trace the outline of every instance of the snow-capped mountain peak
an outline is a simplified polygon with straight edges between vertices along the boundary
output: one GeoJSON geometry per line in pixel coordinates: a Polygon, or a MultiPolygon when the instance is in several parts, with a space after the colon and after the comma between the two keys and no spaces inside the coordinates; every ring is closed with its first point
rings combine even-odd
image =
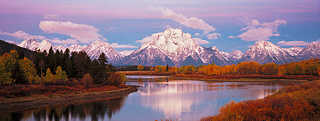
{"type": "Polygon", "coordinates": [[[116,51],[106,42],[99,40],[95,40],[97,41],[94,41],[88,45],[88,46],[83,49],[83,51],[86,51],[88,55],[92,58],[97,58],[99,57],[101,53],[105,53],[107,57],[111,62],[115,61],[120,60],[121,55],[116,51]]]}
{"type": "Polygon", "coordinates": [[[243,61],[254,61],[262,63],[272,62],[276,63],[280,63],[280,64],[295,60],[288,52],[288,51],[268,41],[258,41],[252,46],[248,49],[241,59],[243,61]]]}
{"type": "Polygon", "coordinates": [[[167,64],[178,65],[178,66],[191,64],[196,65],[211,63],[213,61],[218,64],[225,65],[230,63],[229,54],[225,52],[219,51],[216,47],[208,48],[201,47],[196,41],[196,39],[192,38],[191,34],[185,33],[180,29],[168,28],[162,32],[156,33],[143,39],[143,40],[147,40],[140,48],[129,55],[129,56],[125,57],[124,62],[129,61],[124,64],[143,64],[147,65],[160,64],[167,64]]]}
{"type": "Polygon", "coordinates": [[[48,51],[52,46],[52,44],[47,40],[43,40],[40,42],[36,41],[38,40],[33,39],[30,39],[22,41],[19,45],[18,43],[18,46],[30,49],[31,50],[36,50],[40,49],[40,51],[44,51],[44,50],[48,51]]]}
{"type": "Polygon", "coordinates": [[[147,37],[151,40],[145,43],[144,43],[138,51],[140,51],[147,48],[156,48],[170,58],[173,62],[177,64],[180,61],[182,61],[189,56],[195,57],[195,54],[198,54],[202,47],[200,46],[192,39],[191,34],[187,33],[185,33],[180,29],[168,28],[163,32],[152,34],[151,36],[147,37]]]}
{"type": "Polygon", "coordinates": [[[84,50],[84,48],[88,47],[86,46],[82,46],[77,44],[73,44],[75,45],[72,45],[68,47],[67,48],[72,52],[78,52],[84,50]]]}
{"type": "Polygon", "coordinates": [[[175,53],[180,50],[179,49],[183,48],[192,47],[193,48],[199,46],[195,42],[191,37],[191,34],[187,33],[183,33],[182,30],[178,29],[169,28],[164,31],[165,32],[156,33],[151,36],[151,41],[148,42],[143,44],[141,48],[144,48],[150,46],[156,47],[168,53],[175,53]]]}
{"type": "Polygon", "coordinates": [[[52,47],[55,50],[60,50],[64,51],[67,47],[72,53],[73,52],[85,51],[92,59],[98,58],[99,57],[101,53],[105,53],[110,62],[112,62],[119,61],[121,56],[118,52],[113,49],[107,42],[102,41],[98,41],[98,40],[91,43],[87,46],[84,46],[76,44],[66,47],[61,45],[54,45],[47,40],[43,40],[40,42],[36,41],[38,40],[31,39],[29,40],[25,40],[21,42],[18,46],[30,49],[31,50],[36,50],[40,49],[40,51],[45,51],[43,50],[50,51],[48,50],[52,47]]]}
{"type": "Polygon", "coordinates": [[[75,44],[70,46],[54,45],[47,40],[38,41],[34,39],[24,40],[18,46],[33,50],[48,51],[51,47],[55,50],[60,50],[64,51],[67,47],[72,52],[85,51],[93,59],[98,58],[101,53],[105,53],[109,61],[110,62],[117,65],[136,65],[140,64],[145,65],[175,65],[179,66],[192,64],[195,65],[208,64],[213,62],[218,65],[224,65],[233,64],[244,61],[255,61],[261,63],[265,63],[272,62],[280,64],[312,58],[320,58],[320,41],[313,42],[303,48],[299,47],[282,48],[268,41],[258,41],[253,45],[244,53],[238,50],[228,53],[220,50],[215,46],[207,48],[205,47],[201,47],[189,33],[185,33],[179,29],[168,28],[165,31],[153,34],[151,36],[144,38],[147,39],[139,49],[132,51],[123,51],[120,53],[113,49],[110,44],[104,41],[94,41],[86,45],[75,44]]]}
{"type": "Polygon", "coordinates": [[[308,45],[304,48],[303,48],[299,54],[299,58],[300,60],[314,58],[320,58],[320,41],[316,41],[314,42],[313,42],[308,45]]]}

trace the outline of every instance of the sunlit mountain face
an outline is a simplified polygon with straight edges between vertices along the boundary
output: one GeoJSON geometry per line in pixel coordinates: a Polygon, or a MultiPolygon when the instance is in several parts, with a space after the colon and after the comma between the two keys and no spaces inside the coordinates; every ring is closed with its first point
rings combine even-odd
{"type": "Polygon", "coordinates": [[[208,47],[201,45],[203,43],[207,43],[208,41],[193,37],[190,33],[184,33],[181,29],[173,28],[167,28],[165,31],[153,34],[139,41],[143,42],[140,48],[131,51],[119,52],[108,43],[100,40],[93,41],[86,45],[73,44],[64,46],[60,45],[56,45],[48,40],[37,41],[36,39],[25,40],[17,45],[32,50],[48,51],[51,47],[55,50],[60,50],[64,51],[68,48],[72,52],[85,51],[92,59],[96,59],[101,53],[105,53],[111,63],[115,65],[144,65],[148,66],[163,65],[177,66],[190,65],[205,65],[213,62],[218,65],[227,65],[234,64],[245,61],[255,61],[263,64],[266,63],[273,62],[279,64],[283,64],[313,58],[320,58],[320,54],[316,52],[320,49],[319,42],[317,41],[310,43],[305,47],[281,47],[269,41],[256,41],[254,45],[252,45],[244,52],[237,50],[230,52],[226,52],[218,49],[216,46],[208,47]]]}

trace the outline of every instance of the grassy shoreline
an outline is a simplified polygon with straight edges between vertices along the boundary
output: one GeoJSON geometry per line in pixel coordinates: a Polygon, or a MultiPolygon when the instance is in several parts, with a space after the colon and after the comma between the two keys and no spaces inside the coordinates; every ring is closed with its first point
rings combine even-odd
{"type": "Polygon", "coordinates": [[[47,95],[46,94],[38,95],[34,95],[21,97],[7,98],[1,98],[0,101],[0,112],[14,112],[33,109],[36,108],[44,107],[52,105],[60,105],[60,104],[64,105],[71,104],[82,103],[101,100],[107,100],[112,99],[119,98],[133,92],[137,91],[137,87],[133,86],[128,86],[120,88],[109,90],[92,91],[84,92],[76,92],[64,94],[60,93],[47,95]]]}
{"type": "MultiPolygon", "coordinates": [[[[122,71],[118,73],[121,73],[127,75],[139,75],[141,76],[146,75],[165,76],[169,76],[167,80],[195,80],[223,82],[264,82],[283,81],[291,81],[304,82],[314,80],[319,80],[320,78],[320,77],[307,75],[257,75],[259,74],[251,75],[214,75],[194,74],[186,74],[166,73],[159,73],[152,71],[122,71]]],[[[133,79],[138,81],[140,79],[133,79]]]]}
{"type": "Polygon", "coordinates": [[[219,82],[280,82],[278,81],[285,82],[289,81],[292,82],[306,82],[309,80],[299,79],[271,79],[255,78],[209,78],[203,77],[205,78],[193,77],[185,77],[173,76],[175,77],[171,77],[170,80],[198,80],[202,81],[219,82]]]}

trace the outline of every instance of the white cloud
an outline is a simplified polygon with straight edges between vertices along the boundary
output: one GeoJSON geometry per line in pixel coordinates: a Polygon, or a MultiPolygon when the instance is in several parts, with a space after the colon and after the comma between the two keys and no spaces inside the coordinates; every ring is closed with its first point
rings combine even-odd
{"type": "Polygon", "coordinates": [[[113,43],[110,45],[114,48],[138,48],[136,46],[130,45],[121,45],[117,43],[113,43]]]}
{"type": "Polygon", "coordinates": [[[192,38],[196,43],[200,45],[204,44],[208,44],[209,42],[206,40],[204,40],[200,38],[192,38]]]}
{"type": "Polygon", "coordinates": [[[203,30],[205,34],[209,33],[210,32],[215,31],[215,28],[207,23],[203,20],[195,17],[187,17],[182,14],[177,13],[170,9],[166,8],[160,8],[160,9],[162,13],[164,18],[170,19],[183,25],[187,27],[193,28],[194,29],[203,30]]]}
{"type": "Polygon", "coordinates": [[[46,37],[38,35],[32,35],[20,30],[13,33],[5,32],[0,32],[0,35],[5,35],[10,36],[21,39],[25,40],[28,39],[41,39],[39,40],[47,39],[46,37]]]}
{"type": "Polygon", "coordinates": [[[194,33],[194,36],[200,36],[200,33],[194,33]]]}
{"type": "Polygon", "coordinates": [[[40,28],[44,31],[48,33],[56,33],[70,36],[73,40],[74,39],[78,40],[83,43],[88,43],[95,40],[102,40],[106,39],[104,38],[98,33],[98,29],[90,25],[80,24],[73,23],[69,21],[41,21],[39,25],[40,28]]]}
{"type": "Polygon", "coordinates": [[[151,36],[147,36],[149,37],[146,37],[141,40],[136,40],[136,42],[143,43],[145,43],[153,40],[153,37],[151,36]]]}
{"type": "Polygon", "coordinates": [[[120,51],[119,53],[124,56],[128,56],[129,55],[133,52],[135,51],[133,50],[122,50],[124,51],[120,51]]]}
{"type": "MultiPolygon", "coordinates": [[[[245,27],[240,30],[245,32],[236,37],[243,39],[242,40],[248,41],[252,41],[269,40],[270,38],[271,37],[276,36],[280,36],[280,34],[276,32],[278,32],[278,28],[281,24],[285,24],[288,23],[284,20],[276,20],[272,22],[260,23],[258,20],[254,19],[245,27]]],[[[230,39],[230,36],[229,37],[230,39]]]]}
{"type": "Polygon", "coordinates": [[[303,41],[279,41],[277,44],[281,46],[306,46],[310,44],[310,43],[303,41]]]}
{"type": "Polygon", "coordinates": [[[269,28],[253,28],[255,29],[250,29],[248,30],[244,33],[238,36],[240,38],[243,40],[248,41],[255,41],[264,40],[268,40],[271,38],[269,37],[276,36],[280,36],[280,34],[274,34],[272,30],[269,28]]]}
{"type": "Polygon", "coordinates": [[[208,34],[207,37],[209,39],[217,39],[221,37],[221,34],[219,33],[210,33],[212,34],[208,34]]]}

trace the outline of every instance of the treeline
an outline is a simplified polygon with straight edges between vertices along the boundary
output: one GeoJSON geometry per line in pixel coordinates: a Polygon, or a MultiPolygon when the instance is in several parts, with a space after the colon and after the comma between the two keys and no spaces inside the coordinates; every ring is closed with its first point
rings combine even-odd
{"type": "Polygon", "coordinates": [[[101,53],[98,59],[90,59],[90,58],[85,51],[77,52],[70,52],[68,48],[64,52],[60,50],[54,51],[51,47],[48,52],[44,51],[43,52],[37,51],[30,59],[25,57],[20,60],[19,55],[16,50],[12,50],[8,53],[3,54],[0,58],[0,85],[23,84],[37,84],[41,83],[50,84],[62,83],[70,81],[82,81],[82,83],[87,85],[92,84],[99,84],[118,85],[124,81],[123,75],[115,73],[114,74],[115,70],[112,65],[108,63],[107,59],[104,53],[101,53]]]}
{"type": "MultiPolygon", "coordinates": [[[[190,65],[179,67],[172,67],[160,65],[151,68],[151,71],[162,72],[180,73],[187,74],[195,74],[216,75],[235,75],[233,74],[240,75],[258,74],[269,75],[320,75],[320,60],[318,59],[311,59],[307,60],[280,65],[273,63],[260,64],[257,62],[252,61],[248,62],[243,62],[236,64],[231,65],[219,66],[214,64],[204,65],[196,67],[197,66],[190,65]]],[[[137,67],[141,68],[143,67],[139,66],[137,67]]]]}

